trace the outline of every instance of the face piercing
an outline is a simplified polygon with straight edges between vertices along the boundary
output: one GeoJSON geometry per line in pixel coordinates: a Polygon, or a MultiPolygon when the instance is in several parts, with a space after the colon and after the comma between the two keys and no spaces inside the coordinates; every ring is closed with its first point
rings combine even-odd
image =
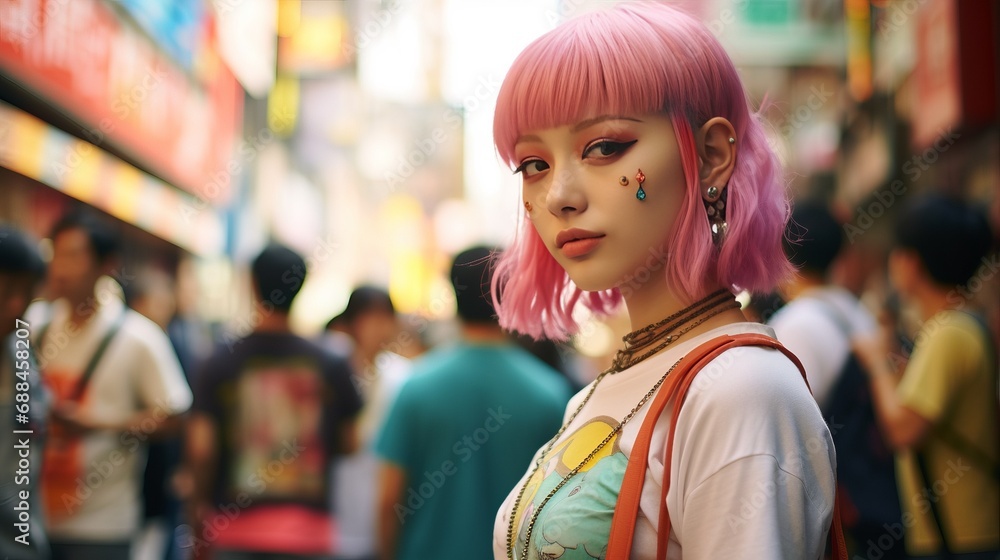
{"type": "Polygon", "coordinates": [[[531,212],[533,208],[530,202],[529,201],[525,201],[524,204],[525,209],[529,212],[531,212]]]}
{"type": "Polygon", "coordinates": [[[635,178],[639,184],[639,187],[635,195],[638,200],[642,201],[646,199],[646,194],[643,188],[642,184],[645,180],[645,176],[641,170],[642,169],[638,169],[635,178]]]}
{"type": "Polygon", "coordinates": [[[620,185],[625,186],[629,185],[629,179],[625,176],[620,176],[619,181],[620,185]]]}

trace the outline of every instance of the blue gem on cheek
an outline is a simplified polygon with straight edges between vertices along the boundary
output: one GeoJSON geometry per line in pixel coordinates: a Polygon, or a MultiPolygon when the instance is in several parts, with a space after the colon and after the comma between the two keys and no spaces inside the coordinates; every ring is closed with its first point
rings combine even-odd
{"type": "Polygon", "coordinates": [[[636,198],[639,200],[643,200],[646,198],[646,194],[644,190],[643,190],[641,186],[636,193],[636,198]]]}

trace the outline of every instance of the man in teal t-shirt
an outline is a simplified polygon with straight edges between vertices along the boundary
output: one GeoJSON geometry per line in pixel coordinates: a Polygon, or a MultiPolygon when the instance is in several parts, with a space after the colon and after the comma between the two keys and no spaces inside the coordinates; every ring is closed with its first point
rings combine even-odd
{"type": "Polygon", "coordinates": [[[462,329],[462,340],[458,345],[432,352],[414,365],[413,375],[402,388],[382,430],[375,450],[382,460],[379,512],[379,539],[382,558],[404,560],[492,558],[492,536],[495,514],[512,487],[517,483],[535,452],[559,429],[570,391],[567,379],[512,343],[497,324],[489,297],[491,250],[483,247],[466,250],[455,258],[451,272],[462,329]]]}

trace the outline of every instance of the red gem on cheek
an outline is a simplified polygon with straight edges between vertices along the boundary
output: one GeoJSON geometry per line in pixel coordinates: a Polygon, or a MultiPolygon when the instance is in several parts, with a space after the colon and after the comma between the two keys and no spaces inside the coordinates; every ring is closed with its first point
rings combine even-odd
{"type": "Polygon", "coordinates": [[[641,170],[640,168],[637,173],[635,177],[636,181],[640,183],[644,182],[645,178],[645,176],[641,170]]]}

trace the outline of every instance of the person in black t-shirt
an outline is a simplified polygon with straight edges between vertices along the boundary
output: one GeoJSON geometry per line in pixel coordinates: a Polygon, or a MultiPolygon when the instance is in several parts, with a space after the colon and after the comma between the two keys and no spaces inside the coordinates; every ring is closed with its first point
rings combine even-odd
{"type": "Polygon", "coordinates": [[[191,509],[195,530],[194,557],[212,549],[215,560],[254,558],[326,558],[333,554],[328,473],[332,457],[355,450],[357,443],[354,421],[362,403],[352,382],[349,364],[313,343],[289,332],[288,311],[306,276],[304,259],[286,247],[271,245],[251,263],[255,294],[254,330],[248,336],[220,347],[195,378],[195,399],[187,439],[187,460],[195,481],[195,495],[191,509]]]}

